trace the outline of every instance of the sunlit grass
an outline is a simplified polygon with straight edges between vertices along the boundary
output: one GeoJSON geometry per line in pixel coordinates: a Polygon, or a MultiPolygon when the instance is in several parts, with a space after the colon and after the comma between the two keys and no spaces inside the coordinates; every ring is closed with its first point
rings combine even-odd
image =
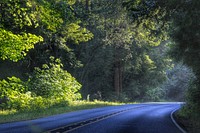
{"type": "Polygon", "coordinates": [[[4,123],[18,121],[29,120],[43,117],[50,116],[52,115],[65,113],[75,111],[86,109],[90,109],[95,108],[107,106],[121,105],[125,103],[110,102],[98,101],[89,102],[87,101],[74,101],[76,102],[72,102],[67,106],[63,106],[59,105],[45,109],[38,110],[32,111],[28,111],[24,112],[13,110],[8,110],[0,111],[0,123],[4,123]]]}
{"type": "Polygon", "coordinates": [[[3,115],[1,116],[5,115],[9,115],[13,114],[17,112],[16,110],[1,110],[0,113],[0,115],[3,115]]]}

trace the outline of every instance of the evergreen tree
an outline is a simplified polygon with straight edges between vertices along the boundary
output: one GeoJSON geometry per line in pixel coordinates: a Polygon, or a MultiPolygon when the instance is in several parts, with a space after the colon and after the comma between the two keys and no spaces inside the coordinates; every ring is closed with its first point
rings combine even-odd
{"type": "Polygon", "coordinates": [[[189,88],[188,92],[187,105],[188,105],[186,109],[187,115],[188,117],[193,118],[195,124],[199,124],[200,116],[199,117],[200,107],[200,103],[198,99],[199,99],[200,93],[199,94],[200,79],[199,75],[200,75],[200,64],[199,60],[200,44],[199,46],[200,40],[199,41],[200,35],[200,30],[199,32],[200,27],[199,23],[200,15],[200,11],[199,7],[200,5],[200,1],[198,0],[171,0],[167,2],[161,1],[159,1],[160,6],[164,8],[163,9],[167,10],[171,17],[167,16],[167,20],[171,19],[173,23],[172,24],[171,33],[170,31],[171,37],[172,37],[174,42],[171,45],[171,56],[177,61],[181,61],[192,69],[196,77],[196,79],[191,85],[189,88]]]}
{"type": "Polygon", "coordinates": [[[94,39],[88,43],[80,46],[76,52],[83,64],[83,66],[80,70],[77,75],[83,85],[83,89],[82,90],[86,97],[87,94],[93,94],[99,91],[102,92],[103,98],[108,99],[120,99],[118,98],[133,100],[145,97],[145,93],[148,88],[152,88],[157,85],[162,83],[165,78],[165,73],[162,73],[166,67],[159,67],[160,63],[165,57],[162,57],[160,60],[155,58],[156,56],[154,47],[159,45],[167,37],[163,34],[164,30],[160,31],[161,24],[158,25],[157,20],[151,23],[153,14],[159,11],[151,11],[149,18],[146,13],[142,18],[133,18],[128,11],[124,1],[108,1],[100,0],[89,2],[90,8],[84,8],[89,5],[83,2],[77,3],[78,9],[75,8],[76,14],[80,14],[79,11],[85,13],[83,16],[87,16],[85,19],[86,26],[91,30],[94,35],[94,39]],[[151,79],[152,75],[155,75],[155,79],[161,79],[160,82],[153,84],[151,79]],[[158,34],[153,34],[153,32],[160,32],[158,37],[155,36],[158,34]],[[156,61],[154,63],[153,57],[156,61]],[[88,9],[88,11],[84,10],[88,9]]]}

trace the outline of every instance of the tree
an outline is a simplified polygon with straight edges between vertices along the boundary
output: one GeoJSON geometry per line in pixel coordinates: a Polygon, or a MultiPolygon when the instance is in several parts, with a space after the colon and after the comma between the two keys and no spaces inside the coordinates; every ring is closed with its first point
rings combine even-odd
{"type": "Polygon", "coordinates": [[[0,4],[0,9],[1,7],[0,14],[1,21],[0,28],[0,46],[1,44],[0,51],[0,58],[4,60],[7,59],[14,61],[17,61],[21,59],[26,55],[29,50],[34,48],[34,45],[44,40],[42,37],[29,32],[25,33],[22,28],[34,26],[33,21],[34,23],[34,14],[33,14],[29,12],[30,8],[27,5],[23,7],[17,0],[11,2],[7,1],[2,1],[0,4]]]}
{"type": "Polygon", "coordinates": [[[74,8],[78,15],[79,11],[86,14],[82,16],[87,16],[84,21],[89,29],[91,30],[94,35],[94,39],[87,43],[80,46],[82,47],[75,48],[78,56],[82,62],[84,66],[77,72],[77,77],[83,85],[83,89],[82,90],[85,95],[90,94],[96,93],[98,91],[102,92],[103,99],[120,99],[120,97],[131,100],[144,97],[145,93],[144,93],[147,88],[152,85],[151,81],[151,77],[154,73],[156,79],[165,79],[165,73],[158,72],[166,68],[164,66],[159,68],[160,63],[163,58],[159,60],[155,58],[154,47],[159,45],[167,37],[164,35],[164,30],[160,31],[162,24],[158,24],[157,21],[150,22],[154,19],[151,18],[157,11],[149,13],[149,18],[147,13],[141,18],[133,18],[128,11],[123,1],[107,1],[101,0],[99,1],[91,1],[90,5],[89,12],[85,12],[85,3],[77,3],[78,9],[74,8]],[[160,32],[159,37],[154,37],[158,34],[153,34],[153,30],[155,32],[160,32]],[[158,61],[154,62],[153,58],[158,61]],[[162,75],[160,77],[157,75],[162,75]]]}
{"type": "Polygon", "coordinates": [[[76,1],[73,0],[69,1],[62,1],[52,0],[48,1],[28,0],[29,1],[24,0],[20,1],[21,0],[8,1],[6,0],[1,2],[0,6],[1,6],[0,14],[1,18],[0,31],[1,36],[0,43],[1,43],[0,54],[2,59],[8,59],[16,61],[25,57],[26,58],[20,61],[21,67],[27,67],[26,72],[30,72],[34,70],[34,67],[41,66],[49,61],[49,56],[54,56],[61,59],[64,64],[64,68],[70,70],[81,65],[74,54],[72,49],[70,47],[75,44],[79,44],[81,42],[85,42],[89,40],[93,37],[92,33],[87,30],[81,23],[80,19],[76,17],[73,7],[76,1]]]}
{"type": "Polygon", "coordinates": [[[76,59],[73,50],[68,46],[81,43],[82,42],[86,42],[92,38],[93,34],[82,25],[80,19],[76,17],[73,10],[73,6],[76,1],[72,0],[61,1],[59,0],[51,0],[47,1],[43,0],[4,0],[0,2],[0,46],[0,58],[4,60],[7,59],[18,62],[28,73],[28,77],[31,75],[33,77],[28,79],[33,81],[31,83],[27,82],[28,78],[23,81],[16,77],[8,78],[8,81],[2,79],[0,89],[5,91],[5,93],[1,93],[0,97],[7,95],[12,98],[11,99],[12,106],[16,104],[16,109],[29,109],[37,103],[40,108],[40,105],[45,108],[60,102],[64,102],[80,98],[78,91],[81,86],[67,71],[62,69],[60,64],[42,65],[47,63],[51,60],[48,58],[52,55],[64,61],[64,69],[71,65],[73,67],[79,63],[76,59]],[[27,88],[21,91],[19,86],[23,86],[20,88],[27,88]],[[51,104],[45,105],[46,102],[51,104]],[[51,84],[51,88],[47,86],[51,84]]]}
{"type": "Polygon", "coordinates": [[[177,61],[181,61],[192,69],[196,77],[196,79],[190,87],[188,91],[187,106],[188,104],[187,112],[186,110],[188,117],[189,117],[198,122],[200,118],[199,114],[200,108],[200,103],[198,99],[200,95],[199,86],[200,76],[199,78],[200,72],[200,64],[199,59],[200,45],[199,47],[200,39],[199,41],[200,32],[198,29],[200,28],[199,21],[199,16],[200,8],[199,10],[200,2],[197,0],[193,0],[187,1],[181,0],[183,1],[171,1],[168,3],[162,3],[161,1],[161,6],[165,5],[165,8],[171,11],[173,24],[174,28],[171,31],[171,36],[173,39],[174,43],[172,43],[171,48],[171,56],[177,61]]]}
{"type": "Polygon", "coordinates": [[[171,69],[167,70],[167,79],[162,86],[162,87],[166,94],[165,97],[165,99],[167,99],[175,101],[186,101],[186,94],[190,85],[191,81],[196,78],[195,77],[191,69],[190,69],[181,63],[177,64],[176,62],[173,67],[171,69]]]}
{"type": "MultiPolygon", "coordinates": [[[[154,9],[160,9],[159,13],[163,14],[163,16],[161,20],[161,23],[166,24],[168,25],[170,30],[168,30],[167,34],[169,34],[171,40],[170,51],[170,55],[175,61],[180,62],[192,69],[196,78],[194,80],[191,84],[188,89],[187,96],[187,105],[183,110],[185,117],[189,118],[193,120],[195,125],[199,125],[200,116],[198,115],[200,110],[200,104],[199,100],[197,100],[200,95],[199,86],[199,53],[199,22],[199,10],[200,2],[197,0],[170,0],[166,1],[156,0],[143,0],[139,0],[139,2],[144,1],[142,2],[146,1],[148,3],[154,2],[157,6],[156,5],[154,9]]],[[[132,10],[133,12],[137,12],[139,10],[132,10]]],[[[147,10],[143,10],[143,8],[142,7],[142,11],[149,11],[147,10]]],[[[137,8],[132,8],[135,9],[137,8]]]]}

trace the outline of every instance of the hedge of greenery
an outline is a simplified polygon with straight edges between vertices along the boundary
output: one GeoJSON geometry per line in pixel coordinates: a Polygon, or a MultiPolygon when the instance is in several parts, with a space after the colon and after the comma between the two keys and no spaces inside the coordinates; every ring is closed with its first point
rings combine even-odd
{"type": "Polygon", "coordinates": [[[47,108],[54,105],[61,104],[67,105],[70,101],[73,101],[81,98],[81,96],[79,92],[78,91],[80,90],[81,86],[71,74],[66,71],[62,69],[62,65],[60,60],[58,59],[54,59],[54,57],[50,57],[51,61],[49,64],[45,64],[40,68],[36,68],[27,81],[23,81],[20,79],[16,77],[8,77],[6,80],[4,79],[0,81],[0,98],[3,99],[6,97],[10,99],[5,102],[0,104],[1,108],[6,109],[27,110],[31,110],[43,108],[47,108]]]}

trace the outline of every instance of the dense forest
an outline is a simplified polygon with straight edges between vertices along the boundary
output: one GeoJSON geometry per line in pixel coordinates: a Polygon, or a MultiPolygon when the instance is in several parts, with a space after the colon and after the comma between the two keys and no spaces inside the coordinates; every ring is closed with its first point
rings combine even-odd
{"type": "Polygon", "coordinates": [[[141,102],[150,101],[186,101],[186,105],[183,110],[185,115],[197,121],[200,119],[200,103],[199,99],[200,93],[200,59],[200,39],[199,26],[200,4],[200,0],[169,0],[165,1],[159,0],[0,0],[0,99],[10,98],[8,104],[1,104],[2,108],[7,109],[28,110],[32,109],[45,108],[58,104],[67,105],[68,102],[83,99],[92,100],[115,101],[130,102],[137,101],[141,102]]]}

